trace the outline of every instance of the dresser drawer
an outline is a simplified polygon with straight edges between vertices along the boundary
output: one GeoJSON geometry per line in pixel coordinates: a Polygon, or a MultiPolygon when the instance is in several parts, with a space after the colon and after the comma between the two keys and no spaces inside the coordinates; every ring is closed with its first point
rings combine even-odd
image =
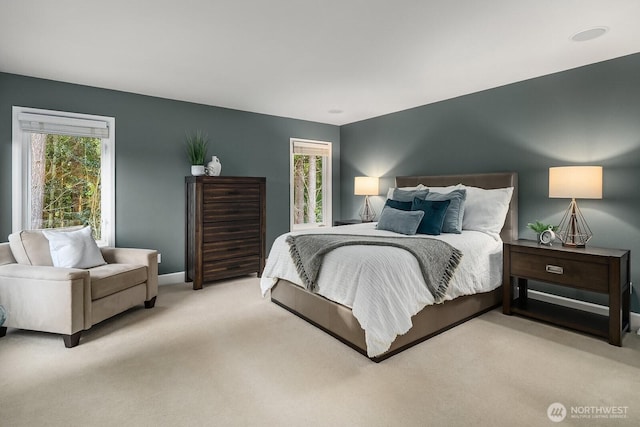
{"type": "Polygon", "coordinates": [[[244,201],[236,203],[223,202],[209,203],[205,203],[203,207],[204,212],[203,219],[206,222],[233,221],[259,219],[261,213],[259,200],[253,201],[244,201]]]}
{"type": "Polygon", "coordinates": [[[205,282],[238,276],[239,275],[255,273],[259,271],[260,267],[260,256],[250,256],[246,257],[234,258],[212,262],[203,262],[203,281],[205,282]]]}
{"type": "Polygon", "coordinates": [[[240,203],[252,201],[259,202],[260,200],[260,189],[259,185],[247,185],[239,186],[231,184],[214,185],[205,186],[203,192],[203,199],[204,203],[228,202],[235,203],[240,203]]]}
{"type": "Polygon", "coordinates": [[[206,262],[224,259],[248,256],[259,256],[261,247],[259,238],[252,238],[254,239],[234,240],[224,240],[206,243],[203,246],[203,260],[206,262]]]}
{"type": "Polygon", "coordinates": [[[557,257],[550,257],[528,253],[522,253],[511,251],[511,275],[519,277],[525,277],[530,279],[574,287],[597,292],[608,293],[609,269],[607,264],[565,259],[557,257]]]}
{"type": "Polygon", "coordinates": [[[218,241],[254,238],[260,235],[260,220],[246,220],[244,221],[222,222],[217,222],[205,223],[203,227],[203,242],[205,243],[218,241]]]}

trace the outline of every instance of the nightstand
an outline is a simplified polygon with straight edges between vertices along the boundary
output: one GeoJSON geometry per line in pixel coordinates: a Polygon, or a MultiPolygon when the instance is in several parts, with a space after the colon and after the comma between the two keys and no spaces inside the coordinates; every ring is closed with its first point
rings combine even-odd
{"type": "Polygon", "coordinates": [[[503,259],[504,263],[503,292],[503,314],[517,314],[606,338],[611,345],[621,346],[622,332],[629,330],[630,308],[630,254],[629,250],[599,248],[595,247],[577,248],[564,247],[559,244],[555,246],[545,246],[533,241],[519,240],[504,243],[503,259]],[[609,305],[609,315],[605,316],[527,298],[528,280],[534,280],[608,295],[609,305]],[[518,288],[518,298],[514,297],[514,283],[518,288]]]}
{"type": "Polygon", "coordinates": [[[341,226],[346,225],[359,224],[363,223],[363,221],[359,219],[347,219],[343,220],[335,220],[334,222],[334,226],[341,226]]]}

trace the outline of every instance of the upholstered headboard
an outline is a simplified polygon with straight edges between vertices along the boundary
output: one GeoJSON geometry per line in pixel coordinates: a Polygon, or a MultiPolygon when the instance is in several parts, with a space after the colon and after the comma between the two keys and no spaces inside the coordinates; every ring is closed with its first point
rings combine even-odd
{"type": "Polygon", "coordinates": [[[510,187],[514,188],[512,197],[506,219],[500,235],[503,241],[518,240],[518,180],[517,173],[513,172],[507,172],[503,173],[468,174],[456,175],[424,176],[402,176],[396,177],[396,187],[407,187],[416,186],[420,184],[427,186],[445,186],[461,184],[487,189],[510,187]]]}

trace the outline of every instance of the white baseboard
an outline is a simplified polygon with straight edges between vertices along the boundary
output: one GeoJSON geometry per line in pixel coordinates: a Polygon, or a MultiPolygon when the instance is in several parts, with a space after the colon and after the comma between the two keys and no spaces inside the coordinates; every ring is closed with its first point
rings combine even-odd
{"type": "MultiPolygon", "coordinates": [[[[583,301],[576,300],[543,292],[528,289],[528,296],[533,299],[551,303],[566,307],[573,308],[601,315],[608,315],[609,309],[608,307],[583,301]]],[[[638,331],[640,328],[640,314],[632,312],[630,316],[630,327],[631,331],[638,331]]]]}
{"type": "Polygon", "coordinates": [[[158,286],[167,285],[181,283],[185,283],[185,272],[184,271],[180,272],[177,272],[159,275],[158,278],[158,286]]]}

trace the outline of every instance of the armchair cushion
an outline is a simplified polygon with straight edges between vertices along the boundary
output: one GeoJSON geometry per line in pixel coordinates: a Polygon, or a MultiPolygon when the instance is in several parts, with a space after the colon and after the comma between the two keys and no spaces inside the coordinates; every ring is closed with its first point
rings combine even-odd
{"type": "Polygon", "coordinates": [[[123,264],[106,264],[89,270],[91,281],[91,298],[93,301],[116,293],[147,281],[147,269],[145,265],[123,264]]]}
{"type": "MultiPolygon", "coordinates": [[[[53,266],[53,261],[50,253],[49,242],[42,232],[42,230],[24,230],[9,235],[9,242],[12,253],[18,264],[28,265],[53,266]]],[[[81,229],[83,226],[75,226],[55,229],[59,231],[72,231],[81,229]]]]}
{"type": "Polygon", "coordinates": [[[105,260],[109,264],[135,264],[147,266],[147,301],[158,295],[158,269],[157,258],[158,254],[156,250],[132,248],[101,247],[100,249],[105,260]]]}

